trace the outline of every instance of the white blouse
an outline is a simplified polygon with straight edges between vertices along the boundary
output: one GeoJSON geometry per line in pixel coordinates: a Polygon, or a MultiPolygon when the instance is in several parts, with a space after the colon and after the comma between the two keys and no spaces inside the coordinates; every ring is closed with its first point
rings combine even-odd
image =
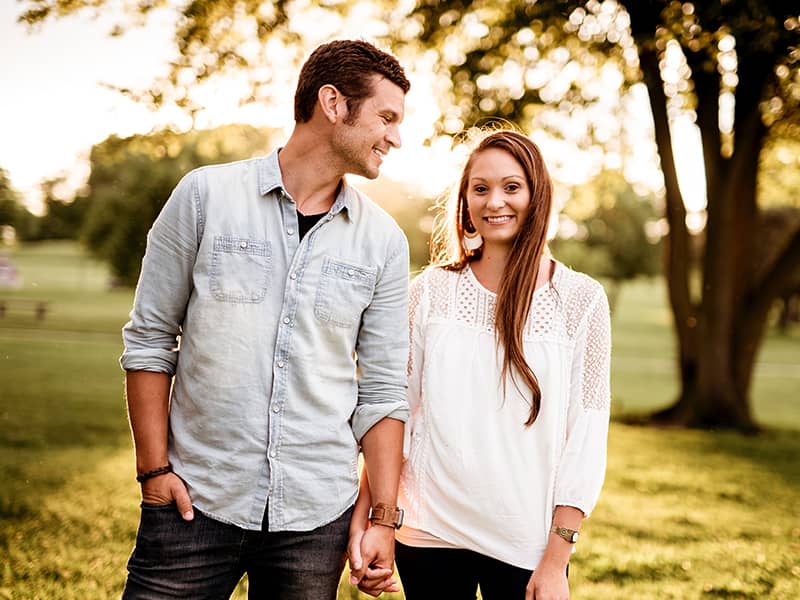
{"type": "Polygon", "coordinates": [[[589,515],[597,500],[604,480],[610,400],[610,320],[607,298],[601,285],[586,275],[573,271],[558,263],[551,284],[536,289],[523,337],[524,353],[539,382],[542,395],[540,412],[533,426],[524,426],[531,408],[527,388],[520,382],[524,395],[509,378],[504,399],[500,375],[502,362],[496,346],[494,328],[496,295],[482,286],[468,267],[458,272],[429,267],[412,282],[410,293],[410,352],[408,366],[408,397],[412,416],[406,426],[403,469],[398,504],[406,509],[405,521],[396,538],[406,544],[466,548],[525,569],[535,569],[546,547],[554,509],[559,505],[574,506],[589,515]]]}

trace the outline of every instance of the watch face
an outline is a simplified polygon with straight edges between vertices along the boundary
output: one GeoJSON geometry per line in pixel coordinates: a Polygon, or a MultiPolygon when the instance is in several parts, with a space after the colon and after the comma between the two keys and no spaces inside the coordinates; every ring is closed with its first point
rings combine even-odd
{"type": "Polygon", "coordinates": [[[572,543],[576,543],[578,539],[578,532],[573,532],[571,537],[571,541],[572,543]]]}

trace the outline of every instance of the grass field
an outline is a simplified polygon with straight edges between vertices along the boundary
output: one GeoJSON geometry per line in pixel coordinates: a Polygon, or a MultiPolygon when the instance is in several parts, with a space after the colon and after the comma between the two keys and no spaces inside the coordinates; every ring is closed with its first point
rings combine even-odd
{"type": "MultiPolygon", "coordinates": [[[[105,268],[86,258],[72,243],[31,246],[13,253],[25,285],[14,292],[0,290],[0,295],[48,299],[51,310],[43,322],[28,314],[9,311],[0,324],[0,599],[99,599],[119,596],[138,519],[138,493],[122,393],[122,374],[117,363],[121,348],[119,334],[133,296],[129,290],[107,291],[105,268]]],[[[800,331],[786,337],[770,335],[759,358],[753,397],[754,414],[768,431],[752,437],[716,432],[659,430],[611,424],[608,475],[600,503],[586,524],[569,574],[574,598],[754,598],[800,598],[800,440],[800,331]]],[[[668,404],[675,392],[671,331],[661,282],[637,282],[624,288],[614,318],[613,396],[615,416],[647,411],[668,404]]],[[[339,599],[361,597],[343,584],[339,599]]],[[[245,597],[241,587],[234,597],[245,597]]]]}
{"type": "MultiPolygon", "coordinates": [[[[612,408],[616,416],[646,412],[668,406],[677,395],[676,363],[670,312],[666,302],[666,289],[661,279],[636,281],[623,287],[612,321],[613,350],[612,355],[612,408]]],[[[752,393],[752,410],[758,423],[767,427],[789,427],[800,428],[800,327],[796,326],[788,335],[781,335],[771,328],[758,356],[752,393]]]]}

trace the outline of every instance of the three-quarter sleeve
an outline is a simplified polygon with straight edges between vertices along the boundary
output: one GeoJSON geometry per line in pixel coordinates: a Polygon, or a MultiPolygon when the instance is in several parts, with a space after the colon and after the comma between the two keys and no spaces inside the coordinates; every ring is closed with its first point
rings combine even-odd
{"type": "Polygon", "coordinates": [[[198,172],[191,172],[179,182],[148,233],[146,250],[129,322],[123,327],[124,350],[120,360],[121,367],[128,371],[152,371],[174,375],[178,358],[178,340],[192,286],[192,274],[197,254],[201,223],[199,195],[196,179],[198,172]]]}
{"type": "Polygon", "coordinates": [[[408,246],[405,237],[398,232],[395,248],[378,278],[371,303],[363,313],[356,349],[360,374],[358,385],[358,400],[352,419],[352,430],[358,442],[370,428],[384,418],[393,418],[405,422],[408,418],[408,407],[406,397],[406,363],[408,348],[407,319],[408,305],[408,246]]]}
{"type": "Polygon", "coordinates": [[[571,372],[571,380],[565,444],[557,470],[555,494],[555,505],[573,506],[579,509],[588,517],[596,503],[605,477],[607,441],[610,406],[610,363],[611,341],[609,308],[607,298],[601,286],[596,283],[596,290],[577,330],[571,372]]]}
{"type": "Polygon", "coordinates": [[[407,396],[410,415],[405,431],[403,450],[405,459],[409,456],[411,436],[413,432],[416,418],[420,410],[422,390],[421,386],[424,354],[423,350],[424,346],[423,336],[424,326],[423,320],[424,310],[424,283],[425,277],[419,276],[410,284],[409,295],[409,310],[408,314],[409,334],[409,348],[407,366],[407,396]]]}

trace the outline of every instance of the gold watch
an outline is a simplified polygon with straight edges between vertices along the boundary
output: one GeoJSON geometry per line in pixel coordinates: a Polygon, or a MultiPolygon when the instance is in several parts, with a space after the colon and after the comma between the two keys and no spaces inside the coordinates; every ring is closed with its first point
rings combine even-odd
{"type": "Polygon", "coordinates": [[[550,530],[551,532],[556,534],[568,542],[572,544],[576,543],[579,536],[579,531],[575,530],[564,527],[553,525],[550,530]]]}
{"type": "Polygon", "coordinates": [[[384,503],[379,503],[370,508],[368,520],[374,525],[381,525],[398,529],[402,526],[404,515],[404,509],[384,503]]]}

